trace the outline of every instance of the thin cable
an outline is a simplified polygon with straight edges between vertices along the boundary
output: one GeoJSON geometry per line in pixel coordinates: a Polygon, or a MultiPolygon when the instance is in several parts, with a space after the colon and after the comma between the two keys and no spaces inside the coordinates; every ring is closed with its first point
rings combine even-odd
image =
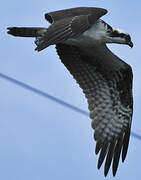
{"type": "MultiPolygon", "coordinates": [[[[86,116],[90,115],[89,114],[89,113],[79,108],[64,101],[55,97],[44,92],[33,87],[22,82],[8,76],[4,74],[0,73],[0,77],[19,86],[24,88],[25,89],[29,90],[41,96],[49,99],[61,105],[70,109],[86,116]]],[[[141,135],[139,135],[133,132],[131,132],[131,135],[135,138],[139,140],[141,140],[141,135]]]]}

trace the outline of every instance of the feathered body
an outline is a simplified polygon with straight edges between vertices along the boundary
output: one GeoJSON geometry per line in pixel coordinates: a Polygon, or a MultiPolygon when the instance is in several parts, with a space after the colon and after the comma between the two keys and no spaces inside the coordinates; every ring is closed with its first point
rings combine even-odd
{"type": "Polygon", "coordinates": [[[132,88],[132,70],[130,66],[116,56],[107,48],[106,43],[113,43],[126,44],[133,48],[133,44],[129,35],[121,30],[112,28],[112,27],[100,19],[100,17],[106,14],[107,10],[100,8],[94,8],[80,7],[52,12],[45,14],[45,18],[52,24],[47,28],[32,28],[10,27],[8,33],[15,36],[30,37],[34,37],[36,38],[35,42],[37,46],[35,50],[40,51],[51,45],[56,44],[57,52],[62,62],[76,80],[79,85],[82,89],[87,99],[90,112],[90,117],[92,120],[92,127],[95,131],[94,134],[94,138],[97,142],[95,150],[96,154],[100,153],[98,163],[98,169],[100,168],[105,158],[106,158],[105,162],[104,173],[106,177],[112,161],[113,161],[112,170],[113,168],[113,175],[115,176],[117,169],[121,152],[122,150],[122,160],[124,162],[127,152],[130,134],[133,107],[132,88]]]}

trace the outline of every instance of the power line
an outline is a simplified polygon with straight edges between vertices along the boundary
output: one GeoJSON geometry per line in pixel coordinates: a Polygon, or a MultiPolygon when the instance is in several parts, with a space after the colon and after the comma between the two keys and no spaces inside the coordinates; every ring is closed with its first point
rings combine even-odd
{"type": "MultiPolygon", "coordinates": [[[[24,88],[25,89],[29,90],[41,96],[49,99],[57,103],[70,109],[86,116],[90,115],[89,114],[89,113],[79,108],[64,101],[51,95],[44,92],[31,86],[24,83],[8,76],[4,74],[0,73],[0,77],[6,80],[19,86],[24,88]]],[[[131,132],[131,135],[135,138],[139,140],[141,140],[141,135],[139,135],[133,132],[131,132]]]]}
{"type": "Polygon", "coordinates": [[[49,99],[57,103],[62,105],[75,111],[87,116],[89,115],[88,112],[85,111],[70,104],[62,100],[57,98],[42,91],[26,84],[22,82],[8,76],[1,73],[0,72],[0,77],[15,84],[31,91],[39,95],[49,99]]]}

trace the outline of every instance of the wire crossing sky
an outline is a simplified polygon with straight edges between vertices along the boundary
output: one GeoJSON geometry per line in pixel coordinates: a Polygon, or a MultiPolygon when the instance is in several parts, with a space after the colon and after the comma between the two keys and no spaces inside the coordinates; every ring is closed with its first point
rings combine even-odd
{"type": "MultiPolygon", "coordinates": [[[[10,82],[22,87],[35,93],[45,98],[47,98],[55,102],[68,108],[72,110],[82,114],[86,116],[89,116],[89,113],[79,108],[64,101],[55,97],[37,89],[33,87],[22,82],[8,76],[4,74],[0,73],[0,77],[10,82]]],[[[131,132],[131,135],[135,138],[139,140],[141,140],[141,135],[139,135],[133,132],[131,132]]]]}

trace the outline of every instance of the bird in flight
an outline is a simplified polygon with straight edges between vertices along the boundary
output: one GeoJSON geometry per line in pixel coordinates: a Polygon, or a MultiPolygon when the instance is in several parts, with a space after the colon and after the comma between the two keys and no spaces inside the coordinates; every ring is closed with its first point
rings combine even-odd
{"type": "Polygon", "coordinates": [[[45,14],[46,20],[51,24],[48,28],[32,27],[8,27],[8,33],[14,36],[29,37],[35,37],[36,51],[40,51],[51,45],[56,45],[57,52],[62,62],[73,76],[83,91],[87,99],[89,111],[90,111],[91,125],[94,130],[94,137],[96,144],[95,153],[100,155],[99,156],[97,168],[99,169],[105,160],[104,173],[106,177],[112,162],[112,167],[113,177],[116,174],[121,154],[123,163],[125,160],[128,148],[132,118],[133,107],[132,86],[132,78],[133,80],[132,70],[130,66],[111,52],[105,44],[110,43],[125,44],[133,47],[130,35],[122,30],[117,28],[113,28],[101,19],[100,18],[107,13],[107,10],[102,8],[86,7],[77,7],[79,8],[74,8],[56,11],[45,14]]]}

